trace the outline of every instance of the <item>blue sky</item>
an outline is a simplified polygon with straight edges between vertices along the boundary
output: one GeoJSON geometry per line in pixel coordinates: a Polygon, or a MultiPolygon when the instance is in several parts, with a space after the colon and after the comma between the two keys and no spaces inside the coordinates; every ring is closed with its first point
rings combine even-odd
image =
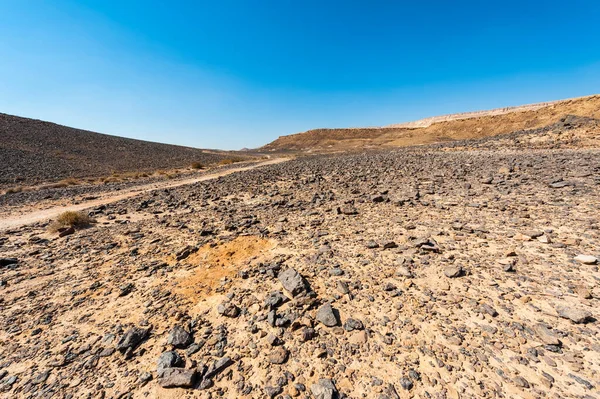
{"type": "Polygon", "coordinates": [[[282,135],[323,127],[381,126],[436,115],[565,98],[600,93],[600,2],[583,0],[559,1],[404,1],[222,0],[216,1],[0,0],[0,112],[41,119],[109,134],[207,148],[235,149],[260,146],[282,135]]]}

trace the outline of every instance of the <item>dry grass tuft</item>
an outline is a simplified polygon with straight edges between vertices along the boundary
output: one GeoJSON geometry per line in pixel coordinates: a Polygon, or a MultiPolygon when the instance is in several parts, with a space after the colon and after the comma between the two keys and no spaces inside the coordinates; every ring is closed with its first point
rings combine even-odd
{"type": "Polygon", "coordinates": [[[80,181],[72,177],[70,178],[64,179],[60,181],[55,183],[51,183],[40,186],[41,189],[47,189],[64,188],[70,186],[77,185],[81,183],[80,181]]]}
{"type": "Polygon", "coordinates": [[[68,227],[81,228],[89,226],[94,220],[86,214],[81,212],[67,211],[59,215],[56,220],[50,226],[50,230],[55,231],[61,228],[68,227]]]}
{"type": "Polygon", "coordinates": [[[219,163],[219,165],[229,165],[235,163],[242,162],[242,159],[240,158],[228,158],[221,160],[219,163]]]}
{"type": "Polygon", "coordinates": [[[203,169],[206,167],[200,162],[194,162],[191,164],[191,168],[194,169],[203,169]]]}
{"type": "Polygon", "coordinates": [[[5,191],[5,195],[10,194],[12,194],[19,193],[24,191],[24,187],[21,186],[18,186],[9,188],[5,191]]]}

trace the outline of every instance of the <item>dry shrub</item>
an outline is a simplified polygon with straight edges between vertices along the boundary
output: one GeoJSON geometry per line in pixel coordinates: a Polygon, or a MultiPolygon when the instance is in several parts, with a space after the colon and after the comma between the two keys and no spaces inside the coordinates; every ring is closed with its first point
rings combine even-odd
{"type": "Polygon", "coordinates": [[[102,179],[102,181],[104,184],[115,183],[113,182],[118,182],[121,180],[117,177],[113,176],[109,177],[106,177],[102,179]]]}
{"type": "Polygon", "coordinates": [[[79,180],[73,177],[69,177],[71,178],[64,179],[59,182],[62,183],[68,186],[75,185],[76,185],[80,184],[79,180]]]}
{"type": "Polygon", "coordinates": [[[67,211],[60,214],[54,222],[50,225],[50,229],[54,231],[58,230],[59,228],[68,227],[81,228],[89,226],[93,221],[87,214],[80,212],[71,211],[67,211]]]}
{"type": "Polygon", "coordinates": [[[191,168],[194,169],[203,169],[206,167],[200,162],[194,162],[191,164],[191,168]]]}
{"type": "Polygon", "coordinates": [[[41,189],[47,189],[64,188],[66,187],[80,184],[80,181],[72,177],[70,178],[64,179],[60,181],[55,183],[51,183],[40,186],[41,189]]]}
{"type": "Polygon", "coordinates": [[[120,175],[123,181],[124,180],[138,179],[142,177],[147,177],[147,175],[146,173],[136,172],[126,172],[120,175]]]}
{"type": "Polygon", "coordinates": [[[21,186],[15,186],[17,187],[12,187],[7,189],[5,192],[5,194],[12,194],[19,193],[24,191],[24,188],[21,186]]]}
{"type": "Polygon", "coordinates": [[[219,165],[229,165],[235,163],[241,162],[243,160],[240,158],[228,158],[221,160],[219,163],[219,165]]]}

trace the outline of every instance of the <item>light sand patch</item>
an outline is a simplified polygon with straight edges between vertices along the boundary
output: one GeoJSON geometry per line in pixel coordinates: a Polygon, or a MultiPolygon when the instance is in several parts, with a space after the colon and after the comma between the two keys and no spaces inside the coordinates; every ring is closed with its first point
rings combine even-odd
{"type": "Polygon", "coordinates": [[[189,257],[186,262],[192,264],[198,264],[197,268],[193,269],[190,273],[179,280],[175,292],[183,296],[194,300],[212,293],[220,284],[222,279],[234,276],[243,265],[254,259],[263,258],[270,254],[277,244],[274,240],[269,240],[254,236],[241,236],[231,241],[215,245],[208,244],[199,249],[199,251],[189,257]]]}

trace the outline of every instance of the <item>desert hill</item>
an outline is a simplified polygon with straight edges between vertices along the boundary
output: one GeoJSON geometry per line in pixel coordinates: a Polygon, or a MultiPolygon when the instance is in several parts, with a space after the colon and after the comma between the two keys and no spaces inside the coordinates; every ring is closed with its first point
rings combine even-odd
{"type": "Polygon", "coordinates": [[[505,134],[526,129],[537,129],[556,123],[568,115],[600,118],[600,95],[579,98],[491,110],[449,115],[424,119],[419,121],[382,127],[325,129],[316,129],[301,133],[281,137],[261,149],[268,151],[295,151],[314,152],[351,150],[382,147],[400,147],[458,140],[475,139],[505,134]]]}
{"type": "Polygon", "coordinates": [[[194,148],[130,139],[82,130],[43,121],[4,114],[0,114],[0,158],[3,162],[0,172],[0,185],[8,185],[17,183],[30,184],[45,181],[52,181],[72,177],[106,176],[114,172],[149,171],[166,168],[174,168],[188,166],[193,162],[205,164],[215,163],[231,157],[231,153],[203,150],[194,148]]]}

